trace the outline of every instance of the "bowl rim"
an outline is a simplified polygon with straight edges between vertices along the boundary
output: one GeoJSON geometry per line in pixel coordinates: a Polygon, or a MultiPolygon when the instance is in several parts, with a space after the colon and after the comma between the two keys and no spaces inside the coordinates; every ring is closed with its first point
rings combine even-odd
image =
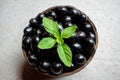
{"type": "MultiPolygon", "coordinates": [[[[46,77],[60,77],[70,75],[78,72],[85,68],[91,61],[93,59],[93,55],[94,56],[98,46],[98,33],[94,24],[90,18],[83,12],[79,10],[81,13],[81,14],[85,14],[87,18],[87,20],[90,24],[93,29],[93,30],[95,33],[95,39],[96,37],[95,41],[94,48],[93,46],[92,52],[90,57],[85,64],[75,70],[70,72],[66,72],[56,76],[52,75],[47,75],[45,74],[46,77]]],[[[57,6],[51,7],[47,9],[40,13],[44,13],[50,10],[51,9],[58,7],[68,7],[75,8],[76,10],[76,8],[70,5],[59,5],[61,6],[57,6]]],[[[22,49],[23,50],[23,54],[26,59],[27,59],[27,57],[26,52],[22,49]]],[[[38,71],[37,68],[36,70],[38,71]]],[[[42,75],[44,75],[43,73],[42,75]]]]}

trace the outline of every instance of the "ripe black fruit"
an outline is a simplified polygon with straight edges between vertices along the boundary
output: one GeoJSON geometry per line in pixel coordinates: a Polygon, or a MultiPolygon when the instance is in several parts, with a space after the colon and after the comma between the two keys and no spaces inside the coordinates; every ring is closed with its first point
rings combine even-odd
{"type": "Polygon", "coordinates": [[[41,35],[41,29],[36,29],[34,32],[35,35],[41,35]]]}
{"type": "Polygon", "coordinates": [[[72,20],[70,16],[65,16],[64,21],[65,22],[71,22],[72,20]]]}
{"type": "Polygon", "coordinates": [[[29,26],[24,29],[24,34],[30,35],[33,34],[34,30],[33,31],[33,27],[29,26]]]}
{"type": "Polygon", "coordinates": [[[45,15],[43,13],[39,13],[41,14],[38,14],[36,18],[39,24],[43,23],[42,22],[42,20],[45,15]]]}
{"type": "Polygon", "coordinates": [[[34,18],[33,17],[30,21],[30,25],[36,27],[37,28],[38,27],[38,23],[36,19],[34,18]]]}
{"type": "Polygon", "coordinates": [[[63,67],[61,63],[58,63],[54,62],[51,66],[51,72],[56,75],[58,75],[62,73],[63,71],[63,67]]]}
{"type": "Polygon", "coordinates": [[[88,37],[94,39],[95,37],[95,35],[91,32],[89,32],[88,37]]]}
{"type": "Polygon", "coordinates": [[[27,36],[24,36],[22,42],[23,49],[24,48],[29,48],[31,44],[31,37],[27,36]]]}
{"type": "Polygon", "coordinates": [[[38,35],[36,35],[32,38],[31,47],[33,50],[34,51],[38,50],[37,46],[40,40],[40,36],[38,35]]]}
{"type": "Polygon", "coordinates": [[[91,27],[91,25],[87,23],[85,25],[85,31],[88,32],[90,31],[91,27]]]}
{"type": "Polygon", "coordinates": [[[38,69],[42,72],[48,72],[50,65],[50,63],[46,61],[40,61],[40,63],[38,67],[38,69]]]}
{"type": "Polygon", "coordinates": [[[78,39],[78,40],[82,40],[86,38],[86,36],[85,32],[81,31],[79,31],[77,35],[78,39]]]}
{"type": "Polygon", "coordinates": [[[73,64],[72,63],[71,67],[64,67],[64,70],[67,72],[74,71],[75,69],[75,65],[73,64]]]}
{"type": "Polygon", "coordinates": [[[50,11],[52,12],[47,13],[47,15],[50,19],[55,20],[56,20],[57,17],[55,12],[54,11],[50,11]]]}
{"type": "Polygon", "coordinates": [[[37,66],[38,62],[38,59],[36,55],[29,55],[28,57],[28,61],[30,65],[35,66],[37,66]]]}
{"type": "Polygon", "coordinates": [[[77,54],[74,56],[75,64],[80,65],[81,65],[85,64],[86,60],[85,56],[80,53],[78,54],[77,54]]]}
{"type": "Polygon", "coordinates": [[[90,38],[87,38],[85,43],[84,48],[86,51],[91,51],[93,49],[94,45],[95,44],[94,39],[90,38]]]}
{"type": "Polygon", "coordinates": [[[82,52],[82,48],[81,44],[80,44],[76,42],[77,43],[73,43],[72,48],[72,49],[75,53],[73,54],[77,53],[82,52]]]}

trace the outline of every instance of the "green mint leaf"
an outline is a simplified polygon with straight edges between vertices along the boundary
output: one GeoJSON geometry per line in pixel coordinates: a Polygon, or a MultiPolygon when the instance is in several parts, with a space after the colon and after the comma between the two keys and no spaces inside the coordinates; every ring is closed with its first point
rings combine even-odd
{"type": "Polygon", "coordinates": [[[45,37],[47,38],[43,38],[40,42],[39,41],[38,48],[43,49],[49,49],[53,47],[55,45],[56,41],[56,40],[50,37],[45,37]]]}
{"type": "Polygon", "coordinates": [[[43,17],[43,18],[42,22],[45,29],[48,33],[52,34],[56,37],[60,36],[59,35],[59,30],[58,32],[59,29],[58,24],[54,21],[46,17],[43,17]]]}
{"type": "Polygon", "coordinates": [[[76,26],[74,25],[75,26],[68,27],[62,30],[61,35],[62,38],[68,38],[72,36],[72,35],[76,30],[76,26]]]}
{"type": "Polygon", "coordinates": [[[72,53],[68,45],[66,44],[61,44],[63,45],[58,45],[57,50],[59,57],[64,64],[65,65],[68,67],[71,67],[72,63],[72,53]]]}

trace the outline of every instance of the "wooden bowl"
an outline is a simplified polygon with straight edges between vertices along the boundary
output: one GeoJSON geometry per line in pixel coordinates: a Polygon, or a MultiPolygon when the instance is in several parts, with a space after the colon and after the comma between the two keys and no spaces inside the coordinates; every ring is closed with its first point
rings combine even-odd
{"type": "MultiPolygon", "coordinates": [[[[92,59],[96,51],[98,44],[98,34],[94,24],[93,23],[87,15],[86,15],[87,17],[87,22],[90,23],[91,27],[92,27],[95,34],[95,43],[93,48],[91,52],[91,54],[89,58],[90,59],[87,59],[86,63],[80,67],[75,70],[71,72],[65,72],[57,76],[50,75],[46,73],[42,74],[43,75],[47,77],[60,77],[73,74],[80,71],[89,64],[89,63],[92,59]]],[[[54,7],[52,7],[42,12],[42,13],[46,13],[50,10],[56,7],[60,7],[62,6],[56,6],[54,7]]],[[[25,51],[23,49],[23,53],[26,59],[27,59],[27,56],[25,51]]],[[[64,7],[70,7],[75,8],[69,5],[68,5],[64,7]]],[[[81,11],[79,11],[83,14],[84,14],[86,13],[84,13],[81,11]]],[[[36,68],[36,70],[37,70],[37,69],[36,68]]]]}

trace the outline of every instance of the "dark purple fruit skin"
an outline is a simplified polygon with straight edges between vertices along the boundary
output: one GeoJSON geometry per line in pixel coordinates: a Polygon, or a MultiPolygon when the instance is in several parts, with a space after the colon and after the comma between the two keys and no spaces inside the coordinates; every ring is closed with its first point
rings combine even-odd
{"type": "Polygon", "coordinates": [[[85,31],[85,32],[89,32],[91,28],[91,25],[87,23],[85,23],[85,29],[84,27],[85,31]]]}
{"type": "Polygon", "coordinates": [[[45,73],[48,72],[48,71],[50,67],[50,63],[47,61],[40,61],[38,68],[41,72],[45,73]]]}
{"type": "Polygon", "coordinates": [[[64,72],[67,72],[74,71],[76,68],[74,64],[72,64],[71,67],[66,67],[65,65],[64,70],[64,72]]]}
{"type": "Polygon", "coordinates": [[[41,36],[37,35],[33,37],[31,43],[31,48],[33,51],[37,51],[38,49],[38,47],[37,46],[40,40],[40,37],[41,36]]]}
{"type": "Polygon", "coordinates": [[[95,39],[95,35],[91,32],[89,32],[88,37],[94,39],[95,39]]]}
{"type": "Polygon", "coordinates": [[[24,34],[31,35],[32,35],[34,31],[33,27],[29,26],[27,26],[24,30],[24,34]]]}
{"type": "Polygon", "coordinates": [[[72,22],[72,20],[70,16],[66,16],[65,15],[64,22],[72,22]]]}
{"type": "Polygon", "coordinates": [[[75,64],[79,66],[85,64],[86,60],[85,56],[80,53],[78,55],[77,53],[74,57],[74,60],[75,64]]]}
{"type": "Polygon", "coordinates": [[[52,11],[48,13],[47,12],[46,16],[51,19],[54,20],[56,20],[57,16],[55,12],[53,11],[52,11]]]}
{"type": "Polygon", "coordinates": [[[77,38],[78,36],[78,40],[83,40],[87,37],[86,36],[85,32],[81,31],[79,31],[78,34],[77,38]]]}
{"type": "Polygon", "coordinates": [[[36,19],[39,25],[40,24],[42,23],[42,20],[45,15],[45,14],[40,13],[40,14],[37,15],[36,19]]]}
{"type": "Polygon", "coordinates": [[[41,29],[36,29],[35,31],[34,29],[34,34],[37,35],[41,35],[42,34],[41,29]]]}
{"type": "Polygon", "coordinates": [[[39,25],[36,19],[34,18],[32,18],[29,23],[30,23],[30,26],[33,26],[37,28],[39,25]]]}
{"type": "Polygon", "coordinates": [[[29,48],[30,48],[31,42],[31,37],[27,36],[25,36],[24,38],[23,36],[22,44],[22,48],[26,49],[29,48]]]}
{"type": "Polygon", "coordinates": [[[28,63],[32,66],[34,67],[38,65],[38,59],[36,55],[29,55],[28,58],[28,63]]]}
{"type": "Polygon", "coordinates": [[[55,61],[50,67],[51,71],[54,75],[58,75],[62,73],[63,71],[63,65],[60,63],[56,63],[55,61]]]}
{"type": "Polygon", "coordinates": [[[91,38],[87,38],[84,45],[83,46],[85,51],[90,52],[94,47],[95,43],[94,39],[91,38]]]}
{"type": "Polygon", "coordinates": [[[81,44],[80,44],[76,42],[77,43],[73,43],[72,48],[72,49],[74,52],[74,54],[76,54],[83,51],[82,48],[81,44]]]}

